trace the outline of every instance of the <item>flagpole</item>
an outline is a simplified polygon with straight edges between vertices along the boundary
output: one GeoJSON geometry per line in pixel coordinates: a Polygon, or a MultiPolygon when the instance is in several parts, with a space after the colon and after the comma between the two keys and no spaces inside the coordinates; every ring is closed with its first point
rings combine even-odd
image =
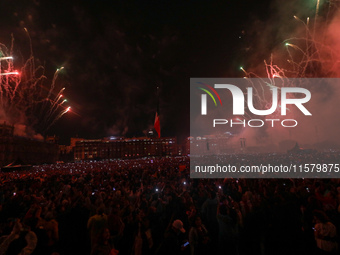
{"type": "Polygon", "coordinates": [[[154,124],[154,128],[156,131],[158,135],[158,138],[161,138],[161,128],[160,124],[159,111],[159,88],[157,85],[157,90],[156,94],[157,98],[157,106],[155,119],[154,124]]]}

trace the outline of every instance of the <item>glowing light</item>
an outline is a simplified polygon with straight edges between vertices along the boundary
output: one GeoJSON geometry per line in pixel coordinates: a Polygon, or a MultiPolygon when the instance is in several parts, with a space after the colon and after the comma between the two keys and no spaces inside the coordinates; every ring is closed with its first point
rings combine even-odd
{"type": "Polygon", "coordinates": [[[9,56],[10,57],[2,57],[1,56],[0,61],[3,60],[13,60],[13,57],[9,56]]]}
{"type": "Polygon", "coordinates": [[[304,55],[305,53],[301,48],[294,44],[288,43],[284,44],[288,47],[291,47],[302,52],[304,55]]]}
{"type": "Polygon", "coordinates": [[[14,72],[0,73],[1,76],[8,75],[19,75],[19,72],[16,71],[14,72]]]}

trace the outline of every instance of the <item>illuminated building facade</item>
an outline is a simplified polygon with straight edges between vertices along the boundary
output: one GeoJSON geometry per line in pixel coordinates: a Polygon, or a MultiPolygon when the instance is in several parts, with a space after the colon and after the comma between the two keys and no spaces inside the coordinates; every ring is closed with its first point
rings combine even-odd
{"type": "Polygon", "coordinates": [[[118,159],[133,158],[145,157],[154,156],[173,156],[178,155],[178,149],[177,142],[176,138],[148,138],[120,138],[116,139],[114,138],[110,138],[91,140],[85,140],[77,141],[74,150],[74,159],[77,160],[100,159],[107,159],[120,158],[118,159]]]}
{"type": "Polygon", "coordinates": [[[231,141],[232,135],[228,134],[223,134],[225,135],[208,135],[200,137],[201,136],[195,137],[188,137],[187,140],[186,146],[187,154],[198,155],[214,155],[227,154],[234,153],[240,150],[235,144],[231,143],[231,141]]]}

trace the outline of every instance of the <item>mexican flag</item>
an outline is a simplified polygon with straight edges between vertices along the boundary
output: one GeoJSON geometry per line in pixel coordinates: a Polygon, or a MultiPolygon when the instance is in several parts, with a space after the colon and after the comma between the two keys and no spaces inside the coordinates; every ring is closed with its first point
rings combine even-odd
{"type": "Polygon", "coordinates": [[[154,125],[154,129],[155,129],[158,135],[158,139],[159,138],[161,137],[160,122],[158,111],[156,113],[154,125]]]}

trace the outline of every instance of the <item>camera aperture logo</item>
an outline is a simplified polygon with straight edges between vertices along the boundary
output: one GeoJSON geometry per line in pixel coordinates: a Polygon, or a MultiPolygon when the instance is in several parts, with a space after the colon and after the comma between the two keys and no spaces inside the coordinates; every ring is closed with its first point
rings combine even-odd
{"type": "MultiPolygon", "coordinates": [[[[219,100],[221,106],[223,106],[221,98],[222,93],[231,93],[233,103],[232,104],[232,110],[233,116],[238,117],[229,119],[219,118],[214,118],[212,123],[213,127],[220,125],[230,125],[230,127],[237,125],[247,126],[253,128],[263,127],[267,123],[272,127],[280,123],[282,127],[288,128],[289,127],[296,127],[298,124],[297,119],[267,118],[263,116],[271,116],[275,113],[279,113],[274,116],[287,116],[287,111],[289,111],[289,106],[295,107],[300,110],[301,113],[306,116],[312,116],[311,112],[303,105],[310,101],[311,97],[311,93],[308,89],[299,87],[281,87],[279,88],[274,86],[270,87],[271,95],[271,106],[264,109],[257,109],[254,102],[254,87],[247,87],[245,94],[238,86],[230,84],[214,84],[214,87],[202,82],[196,82],[204,86],[197,88],[206,93],[201,93],[201,116],[207,115],[208,110],[207,95],[212,99],[216,107],[219,106],[215,97],[219,100]],[[240,116],[245,116],[245,98],[246,98],[248,111],[253,115],[263,117],[261,118],[240,119],[240,116]]],[[[247,116],[251,116],[248,113],[247,116]]]]}

